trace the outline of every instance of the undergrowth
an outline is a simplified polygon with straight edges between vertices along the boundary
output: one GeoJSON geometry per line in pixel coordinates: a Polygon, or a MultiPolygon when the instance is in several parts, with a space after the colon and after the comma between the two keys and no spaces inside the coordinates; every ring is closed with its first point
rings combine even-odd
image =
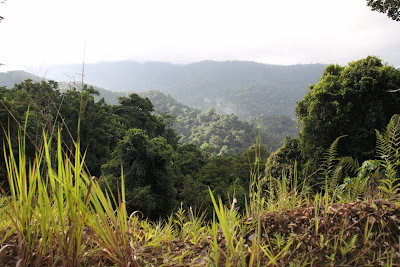
{"type": "Polygon", "coordinates": [[[84,170],[85,155],[80,154],[80,143],[76,141],[73,158],[63,151],[59,133],[55,147],[43,132],[43,141],[33,161],[27,162],[25,154],[25,137],[19,136],[19,151],[13,151],[9,135],[4,150],[10,193],[3,192],[0,202],[0,265],[7,266],[211,266],[395,266],[400,264],[400,202],[398,196],[399,180],[397,170],[399,163],[399,117],[395,115],[384,133],[377,133],[379,163],[353,167],[359,173],[354,177],[349,177],[343,185],[339,186],[339,174],[351,165],[349,159],[337,158],[335,148],[339,138],[333,144],[327,153],[320,171],[325,179],[325,185],[321,191],[311,196],[304,183],[298,184],[297,166],[277,177],[267,177],[262,173],[258,154],[252,168],[248,200],[243,212],[237,207],[235,198],[229,203],[224,203],[209,190],[214,209],[214,217],[208,222],[205,215],[192,210],[179,209],[167,219],[154,222],[142,217],[140,210],[129,215],[126,211],[124,177],[122,173],[120,189],[115,197],[110,190],[103,191],[96,177],[90,177],[84,170]],[[52,146],[56,149],[56,161],[51,160],[52,146]]]}

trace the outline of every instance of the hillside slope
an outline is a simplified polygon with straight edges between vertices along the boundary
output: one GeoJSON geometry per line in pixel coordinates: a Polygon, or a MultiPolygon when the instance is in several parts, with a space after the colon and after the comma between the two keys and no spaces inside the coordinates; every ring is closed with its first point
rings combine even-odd
{"type": "MultiPolygon", "coordinates": [[[[239,153],[253,144],[258,133],[257,127],[261,122],[256,120],[259,116],[249,119],[241,119],[237,116],[232,114],[223,114],[217,113],[215,109],[210,109],[205,112],[195,108],[190,107],[179,102],[170,95],[166,95],[159,91],[147,91],[139,93],[142,97],[147,97],[153,102],[155,112],[167,113],[173,117],[173,128],[181,137],[180,143],[193,143],[200,147],[203,145],[208,146],[211,154],[239,153]]],[[[273,151],[282,145],[286,135],[293,137],[298,134],[295,121],[287,116],[269,115],[271,116],[263,116],[262,124],[263,124],[261,135],[262,135],[263,144],[268,151],[273,151]]],[[[9,88],[12,88],[14,84],[18,84],[22,82],[27,78],[37,81],[44,79],[23,71],[13,71],[15,72],[0,73],[0,86],[4,85],[9,88]]],[[[125,96],[130,92],[115,92],[96,86],[92,87],[101,94],[93,97],[98,100],[103,97],[108,104],[114,105],[118,104],[118,97],[125,96]]],[[[80,82],[59,82],[59,88],[61,92],[74,87],[79,90],[81,86],[80,82]]]]}
{"type": "MultiPolygon", "coordinates": [[[[212,61],[206,61],[184,65],[176,65],[168,63],[158,62],[138,63],[130,61],[122,61],[120,62],[105,62],[85,65],[85,79],[86,83],[116,91],[130,91],[141,92],[151,90],[158,90],[171,96],[181,103],[206,111],[209,107],[215,107],[218,113],[229,114],[233,113],[241,118],[262,114],[267,115],[285,115],[294,117],[294,109],[297,101],[301,100],[308,85],[316,83],[327,65],[319,64],[293,65],[289,66],[261,64],[255,62],[233,61],[218,62],[212,61]]],[[[71,65],[48,66],[46,77],[61,81],[74,76],[78,80],[82,71],[81,64],[71,65]]]]}
{"type": "Polygon", "coordinates": [[[275,150],[281,146],[286,135],[293,137],[298,134],[295,121],[288,117],[282,116],[264,116],[262,120],[243,120],[232,114],[229,115],[216,113],[215,109],[211,108],[205,112],[199,110],[180,103],[170,96],[167,96],[159,91],[148,91],[139,93],[141,97],[146,97],[150,99],[154,106],[155,111],[170,114],[173,118],[173,128],[181,137],[181,143],[194,143],[199,147],[203,147],[207,146],[213,154],[239,153],[253,145],[259,132],[257,126],[261,124],[261,130],[262,144],[269,152],[275,150]]]}
{"type": "Polygon", "coordinates": [[[36,82],[43,80],[43,78],[27,72],[19,70],[16,71],[0,72],[0,87],[12,88],[15,84],[18,84],[22,82],[26,79],[30,79],[36,82]]]}

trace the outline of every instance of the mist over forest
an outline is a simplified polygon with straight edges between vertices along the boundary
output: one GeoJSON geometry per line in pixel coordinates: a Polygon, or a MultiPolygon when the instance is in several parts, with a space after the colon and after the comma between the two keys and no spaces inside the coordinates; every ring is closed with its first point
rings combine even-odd
{"type": "MultiPolygon", "coordinates": [[[[261,114],[267,115],[284,115],[294,118],[294,109],[297,101],[303,98],[308,85],[317,82],[326,65],[320,64],[288,65],[290,66],[263,64],[254,62],[238,61],[205,61],[184,65],[179,65],[162,62],[155,62],[139,63],[131,61],[105,62],[93,64],[85,64],[84,72],[84,82],[96,86],[117,92],[140,92],[152,90],[160,91],[167,95],[171,95],[175,99],[183,104],[206,111],[211,107],[216,108],[217,113],[224,114],[234,114],[243,119],[261,114]]],[[[68,65],[50,66],[36,72],[45,74],[45,78],[61,81],[81,81],[82,65],[68,65]]]]}

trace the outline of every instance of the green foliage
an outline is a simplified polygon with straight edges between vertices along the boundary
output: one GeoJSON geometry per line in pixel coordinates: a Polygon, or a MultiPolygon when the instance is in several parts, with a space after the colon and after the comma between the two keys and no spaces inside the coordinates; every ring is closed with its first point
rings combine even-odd
{"type": "Polygon", "coordinates": [[[399,180],[400,152],[400,115],[396,114],[392,118],[383,133],[381,133],[377,130],[376,132],[377,136],[377,156],[383,169],[382,173],[383,175],[381,180],[382,184],[379,188],[384,192],[390,197],[397,193],[399,190],[400,185],[399,180]]]}
{"type": "MultiPolygon", "coordinates": [[[[49,98],[59,98],[60,94],[57,88],[57,83],[53,82],[48,82],[34,83],[28,79],[22,83],[17,85],[13,89],[0,88],[0,123],[2,128],[0,141],[2,145],[8,146],[8,144],[12,144],[15,152],[18,148],[18,132],[21,132],[26,138],[25,152],[28,159],[32,159],[35,155],[39,146],[42,141],[42,131],[43,127],[49,128],[49,132],[54,133],[53,123],[57,118],[57,112],[54,112],[53,103],[49,98]],[[5,142],[6,139],[5,132],[11,137],[11,142],[5,142]],[[29,120],[24,124],[24,121],[29,116],[29,120]]],[[[0,154],[0,184],[5,183],[4,155],[0,154]]]]}
{"type": "MultiPolygon", "coordinates": [[[[241,154],[226,155],[213,157],[209,161],[194,177],[195,181],[200,182],[201,186],[198,187],[203,188],[203,197],[208,191],[208,187],[210,188],[215,196],[221,198],[226,203],[230,202],[234,198],[236,198],[238,208],[244,210],[246,206],[246,195],[248,198],[248,191],[250,187],[252,173],[262,173],[262,166],[264,166],[267,155],[264,148],[258,148],[254,146],[252,148],[245,151],[241,154]],[[259,149],[259,152],[255,152],[259,149]]],[[[208,208],[208,210],[212,210],[212,204],[209,198],[203,201],[204,208],[208,208]]]]}
{"type": "Polygon", "coordinates": [[[4,86],[10,89],[14,87],[14,85],[24,82],[24,80],[29,79],[36,82],[39,82],[43,80],[39,77],[30,73],[24,71],[18,70],[16,71],[0,72],[0,86],[4,86]]]}
{"type": "Polygon", "coordinates": [[[124,130],[120,125],[120,119],[112,113],[112,107],[106,104],[103,99],[95,103],[94,96],[100,94],[92,88],[85,86],[80,90],[73,88],[64,92],[58,100],[60,104],[59,105],[58,125],[62,125],[62,137],[67,147],[73,147],[75,142],[78,138],[78,118],[80,118],[80,131],[79,135],[80,141],[83,146],[82,151],[86,150],[87,154],[86,164],[89,171],[92,175],[99,177],[101,174],[101,165],[106,163],[110,157],[113,149],[116,145],[119,139],[123,136],[124,130]]]}
{"type": "Polygon", "coordinates": [[[9,149],[5,149],[7,175],[10,187],[10,196],[4,196],[10,209],[8,216],[11,220],[14,228],[11,233],[15,232],[18,237],[15,245],[18,249],[18,266],[76,266],[87,265],[86,260],[88,256],[87,249],[94,244],[88,240],[88,226],[96,237],[98,249],[103,251],[103,256],[122,266],[127,266],[133,261],[134,249],[131,243],[131,238],[125,206],[125,193],[123,176],[121,179],[121,188],[118,200],[115,204],[117,208],[114,210],[109,196],[104,193],[95,179],[91,179],[83,169],[85,157],[80,154],[79,143],[76,143],[73,157],[69,158],[63,151],[60,131],[58,131],[56,149],[57,162],[54,166],[51,157],[51,141],[43,134],[42,143],[32,162],[28,162],[25,150],[25,137],[18,138],[19,150],[13,152],[10,135],[6,135],[9,149]]]}
{"type": "Polygon", "coordinates": [[[399,1],[395,0],[367,0],[367,4],[373,11],[377,11],[382,13],[387,14],[388,17],[396,21],[400,21],[400,5],[399,1]]]}
{"type": "Polygon", "coordinates": [[[211,155],[217,155],[239,153],[248,148],[252,145],[259,131],[257,126],[261,125],[262,144],[269,152],[277,149],[286,135],[293,136],[297,135],[296,125],[295,121],[286,116],[262,116],[261,119],[251,119],[247,122],[243,121],[233,114],[227,115],[216,114],[216,109],[212,108],[205,112],[184,105],[158,91],[148,91],[140,94],[141,96],[149,98],[154,105],[154,109],[162,114],[170,114],[172,127],[181,137],[180,143],[193,143],[211,155]]]}
{"type": "Polygon", "coordinates": [[[341,177],[340,176],[343,170],[342,164],[338,164],[343,162],[337,157],[337,147],[339,140],[346,136],[341,136],[337,138],[331,145],[322,158],[323,161],[319,169],[323,176],[323,181],[327,187],[326,190],[330,193],[335,192],[341,177]]]}
{"type": "Polygon", "coordinates": [[[338,146],[338,156],[350,156],[361,161],[374,157],[375,139],[375,129],[383,129],[392,116],[400,106],[400,96],[396,93],[389,92],[400,87],[400,71],[392,67],[382,64],[381,60],[375,57],[370,56],[362,60],[351,62],[346,66],[331,65],[326,68],[320,81],[315,85],[309,86],[310,90],[302,101],[298,102],[296,109],[299,121],[302,126],[299,137],[301,153],[305,161],[310,161],[314,170],[320,165],[320,161],[323,154],[338,136],[348,135],[338,146]]]}
{"type": "Polygon", "coordinates": [[[279,177],[290,169],[297,163],[295,162],[301,162],[302,158],[300,149],[299,144],[299,138],[294,138],[286,137],[283,146],[276,151],[270,154],[266,162],[265,169],[266,176],[279,177]]]}
{"type": "Polygon", "coordinates": [[[119,178],[124,172],[125,180],[127,208],[129,212],[140,210],[147,216],[155,218],[159,216],[165,216],[170,214],[175,206],[174,200],[176,195],[176,190],[174,187],[174,174],[172,171],[172,162],[174,155],[174,150],[166,141],[163,137],[150,138],[143,129],[129,129],[123,139],[118,142],[117,146],[112,154],[112,158],[108,163],[103,166],[103,171],[105,182],[111,185],[114,193],[116,192],[119,178]]]}
{"type": "MultiPolygon", "coordinates": [[[[368,160],[364,162],[358,171],[357,176],[353,177],[346,177],[343,184],[341,184],[338,188],[339,197],[347,201],[356,200],[361,200],[365,198],[374,197],[374,192],[371,192],[368,187],[374,182],[378,181],[379,175],[379,169],[380,163],[376,160],[368,160]]],[[[374,190],[374,188],[371,189],[374,190]]]]}
{"type": "MultiPolygon", "coordinates": [[[[214,159],[195,160],[201,153],[193,144],[180,147],[184,156],[178,160],[174,150],[163,137],[149,137],[143,129],[129,129],[114,151],[113,159],[121,159],[114,167],[120,170],[120,177],[114,177],[113,185],[120,181],[120,189],[116,189],[116,195],[104,192],[97,179],[88,175],[84,169],[85,155],[80,153],[79,142],[75,143],[74,155],[64,154],[60,130],[56,140],[56,161],[52,161],[51,142],[45,133],[34,159],[30,163],[24,152],[25,140],[18,138],[18,153],[13,152],[10,135],[7,135],[6,164],[10,186],[10,195],[0,199],[0,216],[7,216],[13,225],[11,229],[0,229],[0,236],[2,241],[0,263],[5,265],[36,266],[116,265],[120,266],[171,265],[199,266],[220,264],[245,266],[350,265],[398,265],[400,258],[395,252],[399,242],[398,219],[400,210],[397,202],[396,187],[392,187],[392,192],[381,189],[384,194],[373,196],[379,198],[371,201],[336,204],[329,194],[317,194],[313,198],[303,191],[298,190],[296,163],[293,167],[292,176],[285,174],[271,180],[270,192],[275,192],[265,199],[262,195],[249,205],[257,205],[246,209],[251,212],[241,213],[236,205],[238,199],[234,197],[224,202],[221,197],[215,198],[211,188],[206,190],[215,213],[212,223],[205,222],[205,215],[181,208],[167,219],[155,222],[139,218],[137,211],[128,216],[128,207],[133,202],[127,188],[134,182],[125,180],[125,171],[135,174],[134,178],[142,178],[141,183],[145,185],[144,176],[149,165],[153,175],[148,185],[130,190],[146,204],[155,203],[154,208],[164,203],[157,203],[158,198],[153,185],[166,169],[177,175],[196,176],[197,171],[205,168],[214,159]],[[193,168],[182,169],[182,174],[171,166],[187,164],[193,168]],[[132,160],[134,164],[125,169],[121,163],[132,160]],[[382,196],[394,197],[388,200],[381,199],[382,196]],[[140,190],[147,191],[142,196],[140,190]]],[[[240,166],[247,157],[247,165],[252,171],[250,175],[261,175],[260,167],[265,163],[265,156],[258,140],[257,145],[241,155],[219,156],[214,169],[227,171],[226,166],[240,166]]],[[[399,161],[398,148],[398,134],[400,117],[395,115],[383,134],[377,132],[379,149],[383,164],[399,161]]],[[[352,201],[363,191],[365,178],[372,173],[379,173],[379,178],[390,180],[391,170],[371,160],[362,164],[357,179],[360,183],[357,187],[346,181],[352,201]]],[[[339,136],[325,154],[321,173],[329,178],[341,166],[354,170],[357,163],[347,158],[338,158],[336,148],[339,143],[339,136]]],[[[259,188],[250,186],[250,196],[260,193],[253,191],[259,188]]],[[[27,114],[23,129],[27,129],[29,118],[27,114]]],[[[161,178],[163,188],[171,183],[161,178]]],[[[232,186],[238,192],[235,181],[232,186]]]]}
{"type": "MultiPolygon", "coordinates": [[[[113,92],[109,90],[96,86],[91,86],[94,90],[99,92],[99,95],[94,95],[95,102],[99,102],[103,97],[105,102],[106,103],[113,106],[114,105],[118,105],[119,103],[119,98],[121,97],[125,97],[129,95],[129,93],[123,92],[113,92]]],[[[73,88],[80,88],[81,86],[81,82],[71,81],[73,82],[67,82],[59,81],[58,83],[60,91],[63,92],[67,91],[73,88]]],[[[25,73],[23,74],[29,75],[29,73],[25,73]]],[[[20,82],[15,82],[18,83],[20,82]]]]}
{"type": "Polygon", "coordinates": [[[74,88],[62,93],[58,89],[58,84],[54,82],[45,82],[35,83],[30,80],[27,80],[20,84],[16,84],[13,89],[2,89],[1,94],[0,121],[3,129],[8,129],[13,139],[12,144],[16,144],[17,131],[22,129],[28,140],[26,149],[27,157],[33,158],[36,151],[40,144],[41,140],[42,129],[46,128],[52,137],[56,137],[55,129],[60,128],[61,130],[62,141],[65,149],[72,148],[77,138],[78,118],[81,117],[80,130],[80,139],[84,145],[82,152],[87,148],[89,155],[87,159],[87,167],[93,175],[99,176],[100,165],[106,162],[111,153],[111,149],[116,143],[121,132],[118,132],[118,124],[116,118],[111,112],[110,106],[106,105],[103,100],[94,103],[93,95],[98,93],[94,90],[85,86],[80,92],[74,88]],[[29,119],[24,130],[22,124],[24,118],[29,112],[29,119]]]}

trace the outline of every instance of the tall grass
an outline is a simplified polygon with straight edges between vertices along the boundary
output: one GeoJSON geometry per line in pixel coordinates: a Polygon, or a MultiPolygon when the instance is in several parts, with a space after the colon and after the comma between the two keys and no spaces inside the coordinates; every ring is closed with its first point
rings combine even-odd
{"type": "Polygon", "coordinates": [[[33,161],[28,163],[25,154],[25,139],[19,136],[18,152],[13,152],[10,135],[7,136],[7,145],[4,149],[10,194],[4,196],[10,208],[7,214],[15,228],[18,238],[18,266],[60,265],[65,266],[84,266],[89,246],[93,246],[88,237],[90,233],[94,236],[105,257],[121,266],[126,266],[131,262],[135,261],[133,238],[128,229],[128,224],[132,218],[127,216],[125,205],[125,191],[123,177],[121,177],[122,187],[117,201],[111,196],[103,192],[97,180],[90,177],[83,169],[85,155],[81,155],[79,141],[76,145],[74,157],[72,161],[62,150],[60,132],[58,132],[56,162],[57,166],[53,166],[50,150],[53,146],[44,133],[43,146],[39,148],[33,161]]]}

